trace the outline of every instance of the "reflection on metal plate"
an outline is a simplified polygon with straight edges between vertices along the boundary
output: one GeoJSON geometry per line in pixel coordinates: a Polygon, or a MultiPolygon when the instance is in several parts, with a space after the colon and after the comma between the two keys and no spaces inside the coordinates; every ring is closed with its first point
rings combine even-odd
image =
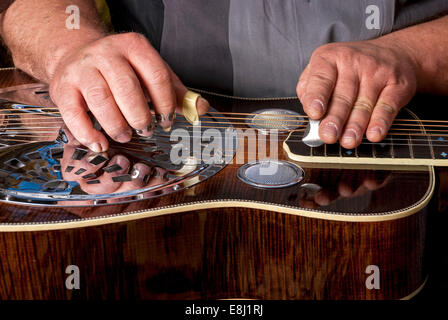
{"type": "MultiPolygon", "coordinates": [[[[237,145],[237,139],[232,126],[224,116],[210,108],[210,113],[205,115],[210,122],[215,122],[204,128],[198,127],[202,134],[210,125],[222,135],[222,144],[213,154],[216,161],[198,158],[193,149],[184,154],[185,159],[179,163],[171,159],[171,154],[177,143],[170,140],[170,133],[165,132],[157,125],[152,139],[142,138],[135,134],[129,143],[120,144],[110,139],[108,152],[96,154],[72,138],[67,129],[59,130],[63,124],[45,130],[54,130],[48,135],[30,132],[26,133],[28,138],[18,143],[12,140],[6,141],[7,131],[0,142],[4,147],[0,148],[0,201],[18,204],[49,206],[92,206],[132,202],[158,197],[187,189],[211,177],[220,171],[233,159],[237,145]],[[230,136],[232,144],[224,138],[230,136]]],[[[19,127],[21,115],[31,115],[30,119],[43,119],[42,124],[50,117],[54,119],[58,115],[53,106],[52,112],[47,112],[47,108],[24,105],[14,107],[14,103],[0,100],[0,106],[8,119],[14,119],[19,127]]],[[[179,129],[193,140],[193,129],[182,115],[177,115],[172,131],[179,129]]],[[[207,142],[201,141],[201,152],[209,145],[207,142]]]]}

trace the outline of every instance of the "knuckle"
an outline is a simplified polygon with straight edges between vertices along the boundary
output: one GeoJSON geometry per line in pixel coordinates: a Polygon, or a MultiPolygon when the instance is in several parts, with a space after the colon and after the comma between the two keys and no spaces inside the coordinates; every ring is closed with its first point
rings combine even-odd
{"type": "Polygon", "coordinates": [[[78,122],[81,116],[84,111],[77,107],[62,107],[61,110],[65,123],[71,124],[75,126],[81,130],[74,130],[73,134],[77,140],[83,144],[89,144],[91,137],[88,133],[89,133],[89,128],[86,126],[78,122]]]}
{"type": "Polygon", "coordinates": [[[173,104],[170,104],[166,102],[160,103],[162,102],[158,102],[155,107],[159,113],[165,113],[169,111],[172,111],[173,107],[173,104]]]}
{"type": "Polygon", "coordinates": [[[334,83],[333,79],[332,79],[325,74],[320,72],[317,72],[312,75],[312,79],[314,83],[319,83],[319,85],[324,87],[328,89],[330,89],[333,87],[334,83]]]}
{"type": "Polygon", "coordinates": [[[126,33],[119,36],[123,37],[119,40],[122,40],[126,42],[126,44],[133,48],[138,47],[145,45],[147,45],[149,43],[145,36],[139,33],[133,32],[129,32],[131,33],[126,33]]]}
{"type": "Polygon", "coordinates": [[[50,84],[49,88],[49,92],[50,96],[54,102],[57,102],[58,98],[58,92],[60,92],[59,88],[59,83],[58,81],[54,81],[50,84]]]}
{"type": "Polygon", "coordinates": [[[298,83],[297,82],[296,91],[298,95],[301,95],[303,93],[304,93],[306,86],[306,81],[304,79],[300,79],[298,83]]]}
{"type": "Polygon", "coordinates": [[[61,106],[60,109],[63,116],[65,122],[68,123],[73,123],[77,121],[80,117],[83,112],[83,111],[81,108],[73,106],[61,106]]]}
{"type": "Polygon", "coordinates": [[[336,104],[341,105],[347,108],[352,106],[352,99],[351,99],[347,96],[343,94],[338,93],[334,93],[332,97],[332,103],[336,104]]]}
{"type": "Polygon", "coordinates": [[[393,116],[397,113],[398,109],[397,107],[391,104],[383,102],[379,102],[378,106],[379,110],[383,114],[386,116],[393,116]]]}
{"type": "Polygon", "coordinates": [[[141,41],[145,41],[146,39],[142,34],[135,32],[131,32],[123,34],[123,36],[131,40],[137,41],[137,42],[141,41]]]}
{"type": "Polygon", "coordinates": [[[105,105],[111,96],[111,95],[108,89],[102,86],[95,86],[86,90],[86,92],[85,97],[89,105],[91,105],[95,107],[100,107],[105,105]]]}
{"type": "Polygon", "coordinates": [[[373,107],[372,103],[367,100],[363,99],[358,99],[354,104],[353,109],[361,112],[366,113],[370,115],[372,112],[374,107],[373,107]]]}
{"type": "Polygon", "coordinates": [[[342,61],[350,61],[354,55],[355,53],[354,49],[351,48],[346,46],[339,46],[335,49],[335,55],[342,61]]]}
{"type": "Polygon", "coordinates": [[[159,86],[163,86],[168,84],[171,82],[171,78],[169,73],[168,70],[160,68],[153,71],[151,74],[150,80],[152,85],[159,86]]]}
{"type": "Polygon", "coordinates": [[[116,83],[116,92],[118,96],[125,97],[131,97],[137,94],[138,88],[139,90],[140,85],[139,81],[134,77],[130,76],[125,76],[120,78],[119,78],[115,81],[116,83]]]}
{"type": "Polygon", "coordinates": [[[379,67],[380,65],[379,61],[374,57],[373,56],[365,55],[362,58],[362,65],[365,66],[365,69],[370,71],[371,70],[375,72],[379,67]]]}
{"type": "Polygon", "coordinates": [[[327,44],[326,44],[319,46],[321,47],[316,48],[312,55],[313,58],[313,56],[315,57],[323,55],[334,50],[335,48],[335,44],[331,43],[327,44]]]}
{"type": "Polygon", "coordinates": [[[395,84],[399,84],[400,83],[402,78],[400,70],[397,68],[393,66],[387,66],[386,69],[386,73],[388,74],[389,82],[391,82],[395,84]]]}
{"type": "Polygon", "coordinates": [[[114,36],[110,36],[99,40],[92,43],[84,49],[83,54],[81,60],[82,63],[97,63],[106,60],[108,60],[103,57],[109,55],[113,50],[115,42],[114,36]]]}

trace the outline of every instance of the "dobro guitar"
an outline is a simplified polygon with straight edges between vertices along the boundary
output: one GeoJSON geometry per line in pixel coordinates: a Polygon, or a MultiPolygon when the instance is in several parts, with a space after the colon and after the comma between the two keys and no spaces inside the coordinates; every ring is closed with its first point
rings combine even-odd
{"type": "MultiPolygon", "coordinates": [[[[297,99],[245,99],[202,93],[211,103],[210,111],[193,122],[178,113],[172,131],[166,132],[157,127],[152,138],[142,138],[136,135],[127,144],[111,143],[107,153],[94,154],[74,139],[65,127],[57,108],[49,99],[47,87],[27,79],[19,86],[2,88],[0,92],[0,299],[75,299],[80,298],[205,299],[403,299],[412,297],[424,286],[427,276],[425,265],[426,227],[430,201],[436,196],[436,178],[434,167],[448,165],[448,136],[444,120],[422,120],[405,108],[397,118],[387,138],[379,144],[365,140],[357,149],[347,150],[335,145],[313,144],[313,127],[297,99]],[[70,275],[76,270],[79,282],[70,287],[70,275]]],[[[11,77],[25,77],[17,71],[1,71],[11,77]]]]}

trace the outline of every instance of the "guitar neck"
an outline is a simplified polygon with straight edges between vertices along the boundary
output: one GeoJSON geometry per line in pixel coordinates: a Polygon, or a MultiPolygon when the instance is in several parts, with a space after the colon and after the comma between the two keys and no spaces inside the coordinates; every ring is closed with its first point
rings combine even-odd
{"type": "Polygon", "coordinates": [[[399,115],[393,125],[387,137],[381,143],[373,143],[364,138],[362,145],[354,149],[345,149],[339,144],[327,145],[323,145],[319,147],[310,147],[303,143],[302,139],[304,135],[303,131],[292,132],[284,143],[284,148],[290,159],[300,162],[310,162],[314,163],[339,164],[399,165],[426,166],[448,166],[448,135],[444,129],[445,125],[444,121],[428,120],[429,121],[419,120],[409,109],[404,109],[399,115]]]}

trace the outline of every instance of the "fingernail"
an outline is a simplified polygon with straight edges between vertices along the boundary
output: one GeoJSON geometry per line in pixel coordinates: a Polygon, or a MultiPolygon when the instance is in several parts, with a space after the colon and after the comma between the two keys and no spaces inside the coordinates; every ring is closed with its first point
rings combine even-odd
{"type": "Polygon", "coordinates": [[[154,132],[154,123],[152,122],[143,130],[136,130],[136,133],[140,136],[148,138],[152,137],[152,136],[154,132]]]}
{"type": "Polygon", "coordinates": [[[323,127],[322,132],[321,134],[332,140],[337,138],[338,134],[338,130],[337,126],[333,123],[329,122],[331,123],[328,123],[323,127]]]}
{"type": "Polygon", "coordinates": [[[311,103],[310,108],[311,113],[312,111],[312,116],[319,117],[323,116],[323,115],[325,112],[325,108],[323,102],[319,100],[315,100],[311,103]]]}
{"type": "Polygon", "coordinates": [[[130,162],[126,157],[119,155],[115,157],[115,163],[119,165],[122,169],[123,170],[120,170],[124,172],[128,170],[130,165],[130,162]]]}
{"type": "Polygon", "coordinates": [[[150,172],[143,177],[143,181],[146,185],[149,182],[152,177],[154,177],[157,171],[154,167],[151,167],[151,168],[150,172]]]}
{"type": "Polygon", "coordinates": [[[121,143],[125,143],[130,141],[132,136],[132,134],[128,131],[125,132],[116,137],[115,140],[121,143]]]}
{"type": "Polygon", "coordinates": [[[148,174],[144,175],[143,179],[142,179],[144,184],[147,184],[149,182],[153,175],[154,169],[155,168],[151,168],[151,170],[148,174]]]}
{"type": "Polygon", "coordinates": [[[208,110],[210,106],[209,102],[205,99],[203,97],[199,97],[198,101],[197,102],[197,109],[206,110],[208,110]]]}
{"type": "Polygon", "coordinates": [[[175,119],[175,113],[169,113],[168,115],[164,114],[156,114],[156,120],[157,122],[162,128],[165,132],[169,132],[171,129],[175,119]]]}
{"type": "Polygon", "coordinates": [[[357,135],[355,131],[352,129],[347,129],[342,139],[345,142],[350,144],[355,143],[357,139],[357,135]]]}
{"type": "Polygon", "coordinates": [[[134,165],[134,167],[131,172],[131,175],[132,179],[137,179],[139,177],[140,173],[140,172],[134,165]]]}
{"type": "Polygon", "coordinates": [[[158,169],[156,167],[155,170],[153,173],[153,177],[157,178],[161,176],[161,175],[158,169]]]}
{"type": "Polygon", "coordinates": [[[103,152],[102,148],[100,144],[95,142],[91,144],[87,147],[91,150],[96,153],[100,153],[103,152]]]}

